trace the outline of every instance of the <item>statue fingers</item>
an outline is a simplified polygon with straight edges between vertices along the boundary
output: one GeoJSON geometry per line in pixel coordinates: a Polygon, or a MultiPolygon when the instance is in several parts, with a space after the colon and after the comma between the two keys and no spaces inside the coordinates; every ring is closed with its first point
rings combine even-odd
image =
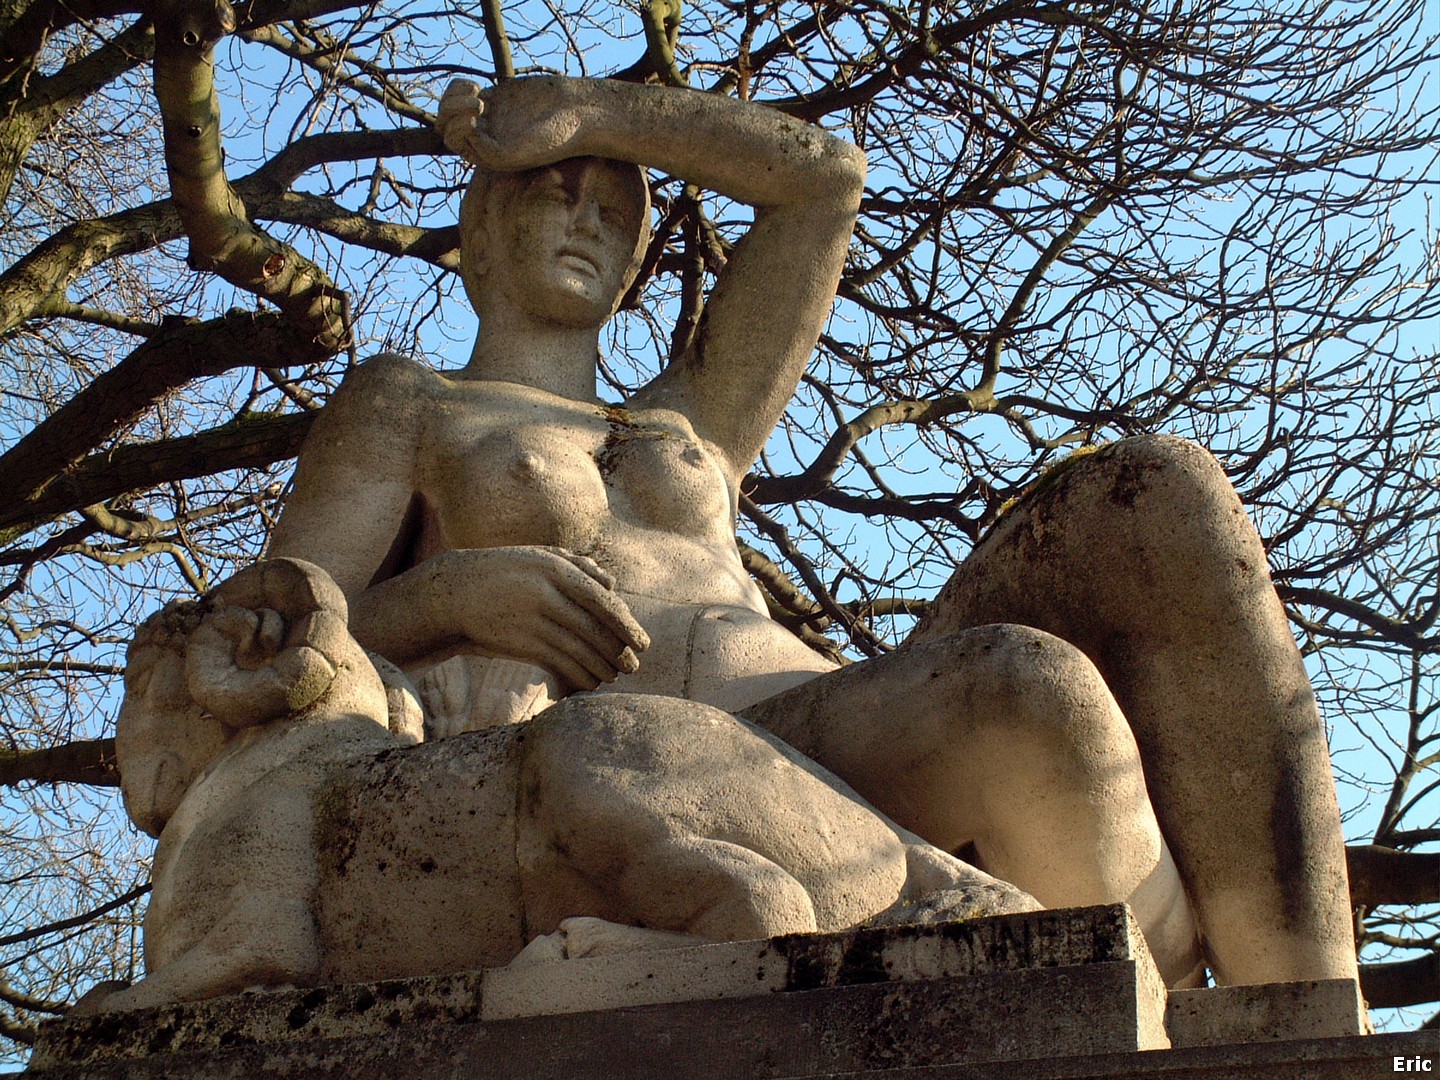
{"type": "Polygon", "coordinates": [[[329,658],[332,664],[337,664],[346,653],[359,646],[354,645],[347,624],[337,613],[323,609],[310,613],[291,624],[283,642],[287,649],[305,646],[318,651],[329,658]]]}
{"type": "Polygon", "coordinates": [[[447,146],[474,164],[497,171],[516,171],[544,166],[577,154],[576,139],[582,125],[583,107],[572,81],[542,76],[502,81],[483,91],[471,83],[452,84],[441,101],[436,123],[447,146]]]}
{"type": "Polygon", "coordinates": [[[634,617],[625,601],[612,588],[602,585],[598,580],[588,576],[560,580],[556,585],[566,597],[599,622],[623,644],[636,652],[642,652],[650,645],[649,636],[634,617]]]}
{"type": "Polygon", "coordinates": [[[639,662],[633,651],[607,632],[594,620],[586,621],[571,611],[563,617],[548,621],[538,629],[533,640],[533,653],[527,659],[544,668],[561,681],[567,693],[576,690],[591,690],[624,674],[638,670],[639,662]]]}
{"type": "Polygon", "coordinates": [[[469,80],[456,79],[449,84],[443,94],[437,111],[436,128],[448,149],[475,163],[473,143],[478,117],[484,112],[484,103],[479,85],[469,80]]]}
{"type": "Polygon", "coordinates": [[[639,669],[638,655],[628,640],[617,633],[608,621],[597,617],[583,607],[568,606],[558,610],[551,619],[577,642],[576,658],[586,658],[588,668],[603,681],[611,681],[619,675],[631,673],[639,669]]]}
{"type": "Polygon", "coordinates": [[[597,655],[583,647],[577,648],[577,638],[558,627],[553,627],[538,638],[531,655],[525,658],[543,669],[561,684],[562,696],[578,691],[593,690],[606,680],[593,669],[605,667],[597,655]]]}
{"type": "Polygon", "coordinates": [[[604,588],[612,591],[616,583],[612,573],[602,567],[592,558],[572,551],[566,548],[546,546],[544,550],[551,552],[562,558],[593,579],[604,588]]]}

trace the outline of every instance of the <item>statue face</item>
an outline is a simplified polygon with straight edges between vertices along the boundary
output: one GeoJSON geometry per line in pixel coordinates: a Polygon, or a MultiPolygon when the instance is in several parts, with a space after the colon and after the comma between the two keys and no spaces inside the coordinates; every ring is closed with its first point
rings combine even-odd
{"type": "Polygon", "coordinates": [[[600,325],[609,317],[626,287],[639,236],[646,225],[644,198],[637,190],[638,176],[633,166],[591,158],[568,160],[515,177],[518,189],[491,204],[489,227],[491,249],[485,272],[487,291],[495,290],[533,316],[567,325],[600,325]]]}
{"type": "Polygon", "coordinates": [[[156,838],[196,779],[226,745],[230,732],[192,701],[187,685],[184,654],[172,646],[152,646],[134,661],[126,676],[127,692],[117,721],[116,752],[121,771],[121,787],[127,811],[141,829],[156,838]]]}

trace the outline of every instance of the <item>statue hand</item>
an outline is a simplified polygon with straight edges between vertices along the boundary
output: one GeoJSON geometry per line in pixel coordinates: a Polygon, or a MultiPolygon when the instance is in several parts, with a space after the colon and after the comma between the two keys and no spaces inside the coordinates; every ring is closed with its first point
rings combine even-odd
{"type": "Polygon", "coordinates": [[[535,664],[557,679],[566,693],[593,688],[639,668],[638,654],[649,646],[649,638],[615,590],[613,577],[591,559],[558,547],[521,546],[450,552],[451,559],[465,579],[451,586],[456,624],[465,637],[479,649],[493,655],[535,664]]]}
{"type": "Polygon", "coordinates": [[[438,106],[435,126],[447,148],[474,164],[477,160],[471,145],[479,119],[485,108],[479,85],[467,79],[455,79],[447,87],[438,106]]]}
{"type": "Polygon", "coordinates": [[[546,165],[580,154],[574,140],[582,121],[572,81],[549,76],[508,80],[486,90],[467,80],[454,80],[446,89],[438,109],[436,127],[448,148],[479,167],[497,171],[517,171],[546,165]]]}

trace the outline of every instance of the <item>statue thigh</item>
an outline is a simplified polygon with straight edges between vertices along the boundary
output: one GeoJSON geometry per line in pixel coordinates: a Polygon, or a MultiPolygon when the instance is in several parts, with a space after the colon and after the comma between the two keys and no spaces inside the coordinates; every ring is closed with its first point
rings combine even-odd
{"type": "Polygon", "coordinates": [[[1169,436],[1144,436],[1115,443],[1061,462],[1001,519],[954,575],[910,640],[912,649],[991,623],[1019,623],[1049,632],[1079,648],[1096,666],[1134,733],[1154,809],[1193,902],[1212,967],[1220,981],[1242,983],[1355,976],[1356,971],[1339,815],[1325,734],[1302,661],[1268,572],[1265,548],[1219,462],[1197,444],[1169,436]]]}
{"type": "Polygon", "coordinates": [[[1024,889],[1049,907],[1126,900],[1161,860],[1162,846],[1133,735],[1094,665],[1076,648],[1048,633],[1012,623],[973,628],[828,673],[749,708],[744,715],[833,771],[894,820],[944,850],[956,852],[970,844],[982,869],[1024,889]]]}

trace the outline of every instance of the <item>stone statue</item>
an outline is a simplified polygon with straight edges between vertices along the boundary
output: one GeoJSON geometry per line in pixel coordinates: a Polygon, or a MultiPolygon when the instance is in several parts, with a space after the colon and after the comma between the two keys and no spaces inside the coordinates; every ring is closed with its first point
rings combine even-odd
{"type": "MultiPolygon", "coordinates": [[[[793,394],[829,309],[863,188],[864,160],[853,146],[761,106],[684,90],[580,79],[540,78],[450,87],[439,114],[446,143],[479,167],[461,208],[462,274],[482,326],[468,367],[448,376],[394,355],[372,359],[349,376],[314,425],[269,554],[303,569],[305,595],[331,595],[285,616],[283,600],[242,581],[232,615],[187,616],[163,679],[127,676],[132,717],[193,715],[195,761],[264,757],[267,784],[299,790],[294,818],[220,810],[253,803],[242,767],[212,765],[196,786],[238,775],[192,814],[163,769],[122,764],[127,796],[153,827],[213,828],[220,850],[296,838],[275,873],[314,883],[275,901],[296,906],[304,964],[280,965],[259,981],[377,977],[395,968],[309,960],[335,943],[336,925],[430,927],[429,914],[338,911],[309,822],[344,812],[376,864],[424,792],[387,772],[409,755],[484,781],[474,799],[544,790],[552,817],[503,824],[552,854],[548,900],[514,860],[480,868],[487,848],[447,818],[432,858],[464,890],[490,874],[520,880],[523,903],[494,903],[480,920],[502,945],[475,947],[474,962],[497,962],[573,915],[709,937],[780,929],[864,918],[930,890],[989,889],[999,908],[1027,902],[912,838],[958,853],[1049,907],[1129,901],[1169,984],[1194,984],[1207,965],[1223,983],[1355,977],[1341,834],[1323,729],[1256,534],[1215,460],[1194,445],[1160,436],[1124,441],[1074,459],[1011,510],[957,572],[909,643],[886,657],[837,669],[770,619],[734,545],[739,483],[793,394]],[[754,206],[754,223],[720,274],[689,352],[626,401],[608,405],[594,396],[599,334],[635,274],[648,232],[647,165],[754,206]],[[796,768],[797,784],[766,803],[743,840],[705,802],[680,837],[650,843],[657,809],[718,768],[750,799],[796,768]],[[777,887],[800,917],[697,921],[678,883],[695,874],[752,909],[777,887]],[[324,674],[362,668],[360,646],[402,668],[417,690],[431,744],[399,750],[415,721],[399,676],[342,678],[307,699],[324,674]],[[837,850],[776,854],[792,797],[826,807],[804,839],[821,847],[854,833],[863,868],[837,850]],[[198,652],[266,675],[177,682],[178,657],[198,652]],[[635,863],[670,907],[648,907],[616,868],[635,863]],[[825,917],[826,874],[866,899],[825,917]],[[266,722],[220,744],[206,716],[245,726],[249,701],[266,722]],[[603,758],[624,728],[636,766],[607,774],[603,758]],[[572,842],[615,844],[601,873],[572,842]],[[600,831],[582,827],[599,802],[616,808],[600,831]],[[856,803],[846,783],[899,827],[856,803]]],[[[258,927],[223,925],[224,902],[187,930],[170,864],[159,856],[146,946],[154,974],[237,947],[258,927]]],[[[183,887],[219,895],[237,884],[198,864],[183,887]]],[[[359,903],[390,903],[380,884],[359,903]]]]}
{"type": "Polygon", "coordinates": [[[537,720],[419,745],[420,713],[402,674],[368,658],[346,631],[346,600],[323,570],[297,560],[276,558],[241,571],[198,603],[173,604],[144,625],[133,644],[117,737],[127,810],[158,838],[146,932],[147,979],[85,1002],[81,1012],[145,1007],[268,985],[308,985],[449,972],[511,963],[530,941],[525,959],[842,929],[864,922],[914,921],[1039,907],[1012,887],[989,878],[881,818],[839,780],[764,732],[707,705],[655,695],[610,695],[562,700],[537,720]]]}

